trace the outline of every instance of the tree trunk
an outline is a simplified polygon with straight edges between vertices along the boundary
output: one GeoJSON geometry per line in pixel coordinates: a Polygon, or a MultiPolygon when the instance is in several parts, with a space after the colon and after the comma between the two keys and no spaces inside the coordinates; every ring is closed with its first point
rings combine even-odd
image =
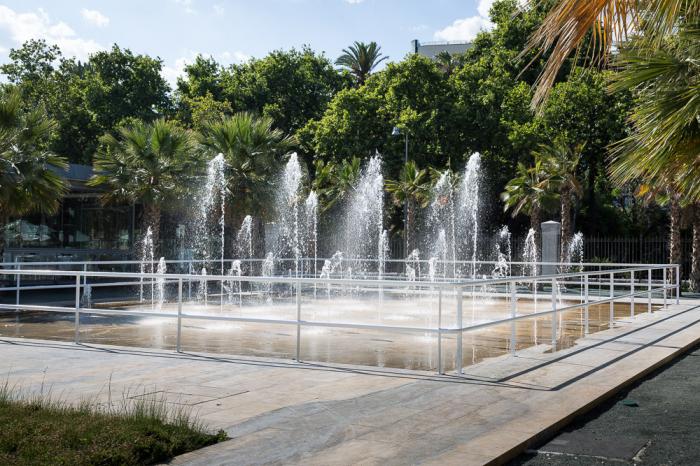
{"type": "Polygon", "coordinates": [[[0,261],[4,261],[5,238],[5,230],[7,226],[8,220],[9,220],[7,216],[3,214],[0,214],[0,261]]]}
{"type": "MultiPolygon", "coordinates": [[[[674,264],[681,264],[681,228],[680,224],[681,218],[681,209],[678,195],[674,193],[671,193],[670,214],[670,225],[669,258],[669,263],[674,264]]],[[[676,283],[676,278],[672,272],[670,277],[671,283],[676,283]]]]}
{"type": "Polygon", "coordinates": [[[561,219],[561,236],[560,243],[561,247],[560,254],[560,262],[566,262],[569,258],[569,246],[573,235],[571,219],[571,198],[569,189],[564,189],[561,193],[561,211],[560,215],[561,219]]]}
{"type": "Polygon", "coordinates": [[[692,255],[692,259],[690,279],[690,289],[694,292],[700,292],[700,204],[696,204],[693,208],[693,220],[692,255]]]}
{"type": "Polygon", "coordinates": [[[154,254],[154,258],[159,258],[161,253],[160,234],[161,212],[160,206],[156,204],[143,204],[143,232],[144,236],[149,227],[150,227],[152,235],[154,254]]]}

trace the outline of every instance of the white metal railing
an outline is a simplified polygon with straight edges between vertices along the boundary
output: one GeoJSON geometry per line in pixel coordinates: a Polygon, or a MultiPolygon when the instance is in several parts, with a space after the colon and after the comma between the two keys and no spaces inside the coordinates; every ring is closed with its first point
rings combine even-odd
{"type": "MultiPolygon", "coordinates": [[[[15,304],[0,303],[0,309],[18,311],[69,312],[74,314],[74,341],[80,343],[80,315],[154,316],[177,319],[176,350],[181,352],[182,338],[182,319],[194,319],[296,326],[295,360],[300,361],[301,327],[318,327],[424,333],[437,336],[437,371],[443,375],[443,335],[456,335],[455,366],[458,373],[462,372],[462,341],[464,333],[511,323],[510,351],[515,354],[516,344],[515,323],[522,320],[551,316],[552,349],[557,349],[557,321],[565,311],[583,309],[585,333],[588,333],[588,313],[590,306],[610,303],[609,327],[614,325],[614,304],[620,302],[630,303],[630,316],[635,316],[635,306],[645,299],[648,313],[652,312],[652,296],[661,293],[665,309],[670,291],[675,290],[675,300],[678,304],[680,287],[678,271],[679,266],[671,264],[619,266],[610,269],[611,264],[589,264],[607,270],[590,270],[534,276],[522,276],[482,279],[446,279],[439,281],[411,281],[391,279],[361,279],[276,276],[269,277],[253,276],[198,275],[177,273],[102,272],[86,270],[92,263],[80,263],[84,270],[30,269],[0,269],[0,278],[15,277],[15,286],[0,288],[0,292],[15,291],[15,304]],[[410,291],[429,295],[437,299],[437,326],[408,326],[352,322],[328,321],[303,319],[303,296],[318,292],[323,287],[342,288],[377,294],[380,306],[384,296],[395,296],[410,291]],[[224,283],[233,279],[240,284],[275,286],[283,286],[287,296],[293,296],[296,308],[296,318],[265,318],[230,315],[183,313],[183,304],[190,300],[183,295],[184,284],[209,287],[209,282],[218,282],[220,294],[212,293],[209,297],[218,298],[222,307],[224,299],[224,283]],[[177,285],[177,298],[173,302],[177,304],[177,312],[95,308],[81,304],[82,293],[88,287],[113,287],[121,289],[132,287],[155,286],[159,279],[166,285],[177,285]],[[510,303],[510,317],[465,324],[463,313],[464,293],[500,296],[510,303]],[[37,290],[75,288],[74,301],[71,306],[21,303],[20,291],[30,292],[37,290]],[[550,287],[550,308],[527,313],[518,313],[518,299],[530,299],[537,303],[538,290],[545,285],[550,287]],[[21,277],[48,277],[68,279],[71,283],[56,285],[22,285],[21,277]],[[445,299],[454,299],[454,325],[446,324],[445,299]],[[591,293],[590,286],[592,282],[608,288],[607,296],[591,293]],[[562,286],[579,287],[579,294],[562,296],[559,291],[562,286]],[[669,272],[673,273],[673,283],[669,283],[669,272]],[[653,279],[654,273],[662,279],[653,279]]],[[[101,264],[125,264],[121,261],[117,262],[106,261],[101,264]]]]}

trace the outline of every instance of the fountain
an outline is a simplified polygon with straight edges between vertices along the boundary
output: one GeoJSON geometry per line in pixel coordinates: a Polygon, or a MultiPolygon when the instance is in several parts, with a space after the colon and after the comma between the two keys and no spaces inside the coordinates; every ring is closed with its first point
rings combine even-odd
{"type": "Polygon", "coordinates": [[[456,248],[459,260],[471,260],[471,279],[476,278],[477,271],[476,267],[478,244],[481,167],[481,157],[479,153],[474,153],[469,159],[464,171],[457,196],[456,229],[456,237],[464,238],[464,242],[459,242],[456,248]]]}
{"type": "Polygon", "coordinates": [[[227,184],[225,174],[226,161],[221,153],[208,162],[206,181],[197,199],[198,208],[195,226],[196,249],[200,259],[207,264],[215,258],[214,251],[218,249],[218,254],[220,262],[220,273],[224,274],[225,205],[227,184]],[[211,219],[216,219],[213,225],[211,219]]]}
{"type": "Polygon", "coordinates": [[[449,170],[444,170],[433,187],[430,195],[431,201],[428,211],[428,222],[431,231],[425,240],[433,257],[439,257],[444,262],[449,258],[452,262],[452,276],[457,277],[456,218],[454,200],[454,177],[449,170]],[[437,237],[439,242],[434,242],[437,237]]]}
{"type": "Polygon", "coordinates": [[[378,260],[384,248],[383,239],[384,232],[383,223],[383,209],[384,181],[382,173],[382,162],[380,154],[376,154],[369,161],[363,169],[353,192],[348,200],[342,234],[344,241],[344,249],[347,259],[356,265],[355,268],[361,276],[366,277],[370,270],[380,267],[374,265],[373,260],[378,260]]]}
{"type": "Polygon", "coordinates": [[[197,301],[205,303],[204,304],[205,309],[208,303],[208,299],[207,280],[203,277],[207,275],[207,270],[204,266],[201,270],[201,274],[202,278],[200,279],[199,284],[197,291],[197,301]]]}
{"type": "MultiPolygon", "coordinates": [[[[141,249],[140,269],[139,270],[141,274],[149,273],[153,273],[154,269],[154,252],[153,235],[151,227],[149,225],[142,240],[141,249]]],[[[143,286],[143,277],[140,278],[139,293],[139,301],[143,302],[144,295],[143,286]]],[[[151,299],[153,302],[153,285],[151,285],[152,294],[151,299]]]]}
{"type": "Polygon", "coordinates": [[[302,183],[302,170],[296,153],[291,153],[280,179],[280,184],[276,204],[277,223],[280,227],[277,250],[275,255],[281,259],[290,258],[294,260],[293,269],[296,277],[300,277],[303,239],[300,224],[300,211],[302,207],[302,197],[301,193],[302,183]]]}
{"type": "Polygon", "coordinates": [[[233,260],[231,267],[228,273],[229,278],[226,284],[226,289],[228,297],[228,303],[233,304],[236,291],[237,291],[239,307],[242,307],[242,283],[240,279],[242,272],[241,260],[233,260]],[[238,287],[234,287],[235,284],[238,287]]]}
{"type": "Polygon", "coordinates": [[[318,196],[312,189],[309,193],[305,203],[306,227],[306,236],[308,239],[307,256],[313,260],[307,271],[311,276],[315,277],[317,273],[318,241],[318,196]]]}
{"type": "Polygon", "coordinates": [[[511,275],[510,267],[512,250],[511,247],[511,234],[507,226],[503,226],[499,231],[497,235],[497,239],[495,247],[496,253],[496,263],[492,275],[495,278],[504,278],[511,275]]]}
{"type": "MultiPolygon", "coordinates": [[[[568,264],[572,264],[576,263],[579,265],[573,270],[579,272],[583,271],[584,249],[583,250],[584,242],[583,234],[581,232],[577,232],[572,238],[568,246],[566,261],[568,264]]],[[[570,271],[572,266],[569,266],[570,271]]]]}
{"type": "Polygon", "coordinates": [[[157,268],[157,274],[159,275],[156,279],[156,297],[157,309],[161,311],[165,298],[165,278],[161,276],[167,273],[167,268],[165,258],[161,257],[159,260],[157,268]]]}
{"type": "Polygon", "coordinates": [[[537,264],[539,255],[535,239],[536,235],[536,230],[530,228],[526,237],[523,253],[523,258],[524,266],[523,275],[537,276],[538,272],[538,268],[537,264]]]}
{"type": "MultiPolygon", "coordinates": [[[[254,256],[253,249],[252,224],[252,219],[251,215],[246,215],[243,220],[240,228],[236,235],[236,251],[238,258],[252,260],[254,256]]],[[[252,269],[250,273],[252,276],[252,269]]]]}

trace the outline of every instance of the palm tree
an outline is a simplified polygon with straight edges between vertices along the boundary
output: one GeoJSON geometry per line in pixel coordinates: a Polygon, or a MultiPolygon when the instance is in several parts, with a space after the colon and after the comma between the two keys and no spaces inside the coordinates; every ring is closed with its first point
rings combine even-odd
{"type": "Polygon", "coordinates": [[[353,191],[360,176],[361,168],[361,159],[356,156],[351,159],[343,159],[339,164],[331,161],[316,160],[314,164],[315,168],[315,176],[312,186],[318,195],[322,208],[322,212],[326,212],[347,199],[351,192],[353,191]]]}
{"type": "Polygon", "coordinates": [[[536,158],[532,167],[526,167],[523,163],[518,164],[516,176],[507,183],[504,191],[501,195],[505,211],[511,211],[511,215],[515,217],[521,213],[529,214],[531,227],[535,232],[535,242],[539,244],[541,229],[541,221],[543,213],[553,210],[557,203],[558,195],[553,189],[543,162],[540,158],[536,158]]]}
{"type": "MultiPolygon", "coordinates": [[[[681,242],[681,219],[682,211],[685,207],[681,197],[672,179],[663,179],[652,183],[645,182],[640,184],[635,194],[636,197],[640,198],[647,204],[654,202],[661,206],[668,206],[669,210],[669,264],[680,264],[682,259],[681,242]]],[[[673,272],[670,277],[671,283],[675,283],[675,277],[673,272]]],[[[691,207],[691,216],[695,215],[691,207]]]]}
{"type": "Polygon", "coordinates": [[[560,261],[565,262],[568,256],[569,244],[573,234],[573,228],[571,220],[572,203],[583,195],[583,189],[577,177],[577,170],[583,148],[582,144],[571,146],[565,143],[562,139],[558,138],[551,144],[542,144],[533,154],[536,160],[542,160],[545,174],[552,189],[558,190],[560,203],[561,235],[560,248],[560,261]]]}
{"type": "Polygon", "coordinates": [[[401,172],[398,180],[387,180],[385,184],[387,190],[392,196],[395,205],[404,207],[406,210],[406,225],[404,225],[404,232],[406,240],[407,249],[407,253],[413,249],[413,242],[411,237],[411,233],[414,228],[416,209],[427,207],[429,200],[429,188],[430,184],[428,171],[425,169],[419,169],[417,165],[414,161],[408,161],[403,168],[401,172]]]}
{"type": "Polygon", "coordinates": [[[47,150],[47,144],[55,127],[54,122],[48,119],[41,110],[26,112],[21,111],[21,96],[17,90],[11,90],[0,99],[0,252],[4,246],[4,234],[5,226],[10,216],[18,216],[34,211],[49,214],[55,213],[59,207],[61,199],[67,189],[67,183],[60,175],[58,169],[65,170],[68,165],[65,159],[47,150]]]}
{"type": "Polygon", "coordinates": [[[285,135],[281,130],[274,128],[272,118],[247,112],[240,112],[231,116],[211,122],[204,127],[200,136],[200,144],[210,155],[223,154],[226,162],[226,180],[231,202],[226,203],[234,214],[225,216],[233,226],[248,212],[258,214],[254,216],[258,230],[262,232],[262,223],[274,192],[271,179],[277,172],[282,162],[283,155],[287,153],[293,144],[294,139],[285,135]]]}
{"type": "Polygon", "coordinates": [[[464,56],[461,54],[452,54],[447,51],[441,51],[435,56],[435,60],[440,68],[446,75],[450,75],[459,67],[463,64],[464,60],[464,56]]]}
{"type": "MultiPolygon", "coordinates": [[[[537,81],[537,88],[533,98],[533,104],[537,105],[544,101],[555,81],[559,70],[574,51],[590,37],[591,41],[590,49],[594,55],[590,63],[598,65],[606,62],[614,45],[618,46],[626,41],[630,35],[639,35],[648,47],[657,48],[677,29],[680,19],[689,24],[695,23],[700,17],[700,2],[687,0],[653,0],[649,1],[629,0],[560,0],[549,11],[544,21],[531,37],[526,48],[522,55],[534,49],[551,52],[544,69],[537,81]]],[[[531,5],[536,5],[539,0],[530,0],[531,5]]]]}
{"type": "Polygon", "coordinates": [[[161,119],[151,123],[137,122],[118,128],[115,134],[106,134],[100,138],[100,145],[93,163],[95,173],[88,183],[89,185],[105,187],[106,191],[100,197],[104,203],[122,202],[143,203],[143,231],[150,227],[152,232],[154,246],[159,249],[161,211],[163,207],[183,194],[188,181],[201,171],[201,165],[191,133],[174,122],[161,119]]]}
{"type": "Polygon", "coordinates": [[[382,56],[380,47],[373,41],[368,44],[361,42],[355,41],[353,45],[343,50],[343,54],[336,60],[335,64],[347,68],[356,78],[359,85],[364,84],[367,78],[372,72],[377,65],[388,58],[387,56],[382,56]]]}

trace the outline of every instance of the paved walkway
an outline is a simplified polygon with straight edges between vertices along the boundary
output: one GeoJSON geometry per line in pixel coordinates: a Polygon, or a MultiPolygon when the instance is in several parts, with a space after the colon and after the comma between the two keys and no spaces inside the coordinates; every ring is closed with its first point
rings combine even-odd
{"type": "Polygon", "coordinates": [[[641,315],[607,331],[594,334],[568,349],[550,354],[541,346],[472,366],[463,377],[443,376],[378,369],[309,364],[197,354],[179,354],[120,347],[78,346],[67,343],[0,338],[0,374],[9,374],[9,381],[27,387],[50,386],[55,395],[72,401],[91,396],[104,400],[127,392],[132,396],[151,391],[162,391],[172,403],[191,405],[212,429],[224,428],[232,440],[177,458],[172,464],[374,464],[482,464],[506,461],[547,436],[624,385],[662,365],[700,340],[700,301],[685,301],[667,311],[641,315]]]}

